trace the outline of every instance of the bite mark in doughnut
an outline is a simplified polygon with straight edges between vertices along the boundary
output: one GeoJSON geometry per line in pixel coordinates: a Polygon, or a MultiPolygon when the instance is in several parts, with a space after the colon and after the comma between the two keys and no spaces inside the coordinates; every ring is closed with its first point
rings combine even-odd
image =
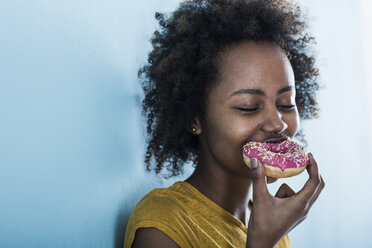
{"type": "Polygon", "coordinates": [[[300,174],[305,169],[309,159],[304,147],[291,140],[286,140],[280,143],[252,142],[247,143],[243,148],[243,157],[244,161],[249,168],[251,168],[251,162],[250,158],[254,157],[258,159],[263,163],[265,170],[265,174],[270,177],[281,178],[294,176],[300,174]]]}

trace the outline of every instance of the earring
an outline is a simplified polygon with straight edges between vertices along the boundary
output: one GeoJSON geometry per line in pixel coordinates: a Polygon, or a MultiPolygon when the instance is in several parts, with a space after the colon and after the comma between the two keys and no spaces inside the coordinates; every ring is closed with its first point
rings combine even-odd
{"type": "Polygon", "coordinates": [[[193,126],[192,130],[195,134],[196,131],[196,128],[194,127],[193,126]]]}

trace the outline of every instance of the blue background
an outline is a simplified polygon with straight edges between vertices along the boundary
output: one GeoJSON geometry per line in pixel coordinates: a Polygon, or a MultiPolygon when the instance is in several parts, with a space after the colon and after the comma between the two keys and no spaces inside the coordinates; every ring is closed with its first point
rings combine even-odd
{"type": "MultiPolygon", "coordinates": [[[[174,0],[143,0],[131,1],[63,0],[48,1],[4,0],[0,8],[0,247],[121,247],[129,214],[142,196],[154,187],[167,186],[191,173],[190,167],[184,176],[170,180],[144,172],[145,129],[140,106],[142,94],[137,78],[137,69],[146,62],[146,55],[151,48],[149,40],[157,25],[154,18],[155,11],[173,11],[179,2],[174,0]]],[[[326,183],[325,189],[304,223],[297,227],[290,235],[294,247],[365,247],[369,246],[372,201],[370,195],[372,170],[371,147],[371,105],[367,98],[372,98],[368,71],[372,64],[365,65],[372,56],[362,49],[366,41],[361,15],[365,1],[304,1],[300,1],[307,9],[312,30],[318,41],[319,66],[322,74],[321,81],[325,87],[320,94],[321,118],[303,123],[311,151],[317,159],[326,183]]],[[[298,190],[307,178],[305,174],[286,181],[298,190]]],[[[269,187],[274,192],[284,180],[269,187]]]]}

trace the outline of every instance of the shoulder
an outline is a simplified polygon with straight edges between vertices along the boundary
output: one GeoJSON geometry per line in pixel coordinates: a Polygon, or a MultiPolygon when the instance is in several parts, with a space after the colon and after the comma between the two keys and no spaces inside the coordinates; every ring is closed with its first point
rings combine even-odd
{"type": "Polygon", "coordinates": [[[182,213],[183,204],[182,206],[183,196],[179,191],[175,190],[173,186],[167,188],[158,188],[153,190],[144,196],[137,205],[133,211],[132,216],[137,217],[143,220],[148,218],[153,219],[158,218],[166,220],[166,219],[176,217],[173,215],[178,215],[182,213]]]}
{"type": "Polygon", "coordinates": [[[136,231],[134,240],[131,247],[136,248],[140,248],[144,247],[149,248],[155,247],[153,248],[160,247],[178,248],[180,247],[176,242],[163,232],[156,228],[150,227],[146,228],[140,228],[136,231]]]}
{"type": "Polygon", "coordinates": [[[179,199],[182,198],[182,194],[172,187],[154,189],[143,197],[132,212],[127,227],[125,238],[125,248],[131,247],[132,242],[137,247],[143,247],[140,242],[146,242],[148,247],[148,242],[152,242],[154,244],[161,242],[163,247],[180,247],[175,245],[182,245],[183,241],[180,234],[182,229],[184,229],[180,222],[176,221],[177,220],[185,218],[186,214],[184,211],[179,199]]]}

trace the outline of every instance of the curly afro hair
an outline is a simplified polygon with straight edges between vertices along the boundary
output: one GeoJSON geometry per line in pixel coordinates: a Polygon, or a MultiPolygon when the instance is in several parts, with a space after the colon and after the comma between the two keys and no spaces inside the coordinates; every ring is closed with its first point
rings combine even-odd
{"type": "MultiPolygon", "coordinates": [[[[186,162],[197,164],[199,143],[198,138],[189,131],[192,122],[197,115],[202,121],[205,114],[206,95],[218,76],[218,65],[216,61],[218,53],[229,46],[246,41],[268,41],[279,46],[287,55],[294,70],[296,89],[296,102],[301,120],[310,119],[317,116],[318,110],[316,96],[319,86],[317,82],[318,70],[315,66],[315,60],[312,48],[315,43],[313,38],[306,31],[307,25],[300,12],[300,8],[293,3],[280,0],[190,0],[181,3],[176,11],[168,15],[157,13],[155,15],[161,27],[155,31],[151,40],[154,49],[149,53],[148,63],[141,68],[138,73],[145,95],[143,102],[143,113],[147,120],[148,144],[145,159],[146,168],[150,171],[154,169],[157,174],[165,168],[169,171],[168,176],[176,176],[183,172],[183,167],[186,162]]],[[[299,136],[303,138],[303,134],[299,131],[299,136]]]]}

